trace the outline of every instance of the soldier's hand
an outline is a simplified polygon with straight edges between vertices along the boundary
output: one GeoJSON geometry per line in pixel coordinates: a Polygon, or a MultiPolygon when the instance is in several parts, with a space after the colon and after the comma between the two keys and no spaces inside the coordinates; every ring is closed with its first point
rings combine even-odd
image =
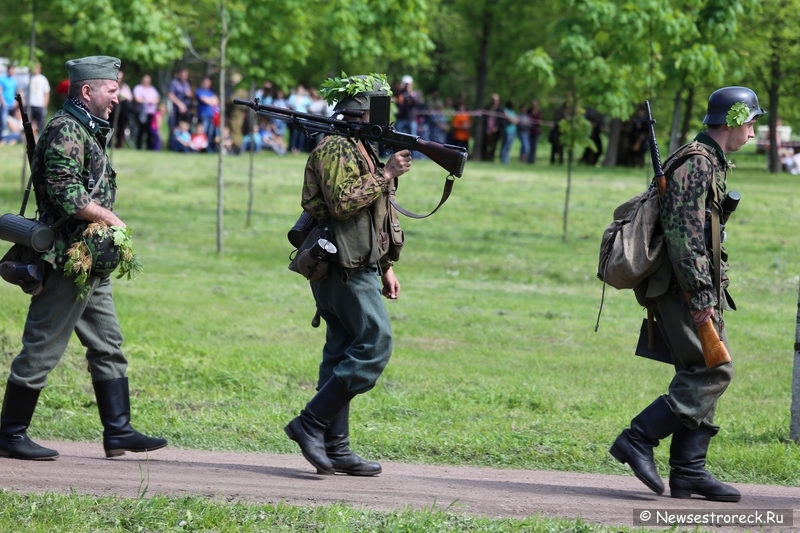
{"type": "Polygon", "coordinates": [[[412,159],[410,151],[406,149],[394,153],[387,162],[384,167],[384,173],[387,179],[391,180],[409,171],[412,159]]]}
{"type": "Polygon", "coordinates": [[[384,271],[381,278],[383,287],[382,290],[382,295],[387,298],[393,300],[398,298],[400,293],[400,285],[399,281],[394,273],[393,268],[390,267],[384,271]]]}
{"type": "Polygon", "coordinates": [[[714,318],[714,307],[710,307],[705,309],[697,311],[691,311],[692,318],[697,326],[698,326],[714,318]]]}

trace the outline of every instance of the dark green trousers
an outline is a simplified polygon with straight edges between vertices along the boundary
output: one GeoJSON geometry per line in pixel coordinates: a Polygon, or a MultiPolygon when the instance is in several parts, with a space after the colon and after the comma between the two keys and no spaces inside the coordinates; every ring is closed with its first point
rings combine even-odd
{"type": "MultiPolygon", "coordinates": [[[[733,363],[727,363],[710,369],[706,367],[696,327],[690,313],[688,305],[680,291],[671,290],[656,300],[654,312],[658,326],[671,352],[676,372],[669,386],[669,392],[666,398],[672,410],[688,428],[696,428],[702,425],[712,427],[716,432],[719,428],[714,423],[714,417],[717,401],[728,386],[733,376],[733,363]]],[[[720,338],[730,352],[725,326],[720,331],[720,338]]],[[[718,332],[722,318],[715,313],[715,322],[718,332]]]]}
{"type": "Polygon", "coordinates": [[[73,278],[63,276],[61,272],[48,266],[43,288],[39,294],[32,297],[22,338],[22,350],[12,363],[9,381],[17,385],[33,389],[42,389],[46,384],[48,375],[60,361],[66,349],[73,330],[86,350],[86,357],[92,381],[102,381],[124,377],[127,367],[127,361],[121,350],[123,339],[114,306],[110,278],[91,277],[88,282],[92,286],[89,295],[82,300],[77,300],[77,288],[73,278]]]}
{"type": "Polygon", "coordinates": [[[342,269],[337,265],[331,264],[327,275],[322,281],[310,283],[319,313],[327,325],[326,338],[319,370],[319,384],[320,388],[333,374],[351,393],[360,394],[372,389],[390,359],[392,348],[391,328],[387,311],[381,295],[381,286],[376,269],[363,269],[355,271],[346,283],[342,283],[342,269]]]}

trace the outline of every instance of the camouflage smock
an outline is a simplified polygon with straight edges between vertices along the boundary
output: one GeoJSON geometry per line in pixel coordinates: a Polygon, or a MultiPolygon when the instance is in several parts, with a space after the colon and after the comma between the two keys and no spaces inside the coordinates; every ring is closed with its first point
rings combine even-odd
{"type": "MultiPolygon", "coordinates": [[[[700,310],[716,306],[718,302],[713,277],[712,244],[710,238],[706,240],[706,226],[710,224],[713,193],[709,187],[716,186],[720,201],[725,197],[728,166],[723,152],[716,142],[705,133],[699,133],[693,142],[679,149],[675,155],[684,150],[700,150],[706,154],[693,156],[677,169],[667,181],[666,191],[661,200],[661,220],[668,252],[676,281],[681,289],[691,295],[690,310],[700,310]]],[[[728,269],[727,254],[722,248],[722,288],[729,286],[725,273],[728,269]]]]}
{"type": "MultiPolygon", "coordinates": [[[[393,180],[387,180],[381,164],[368,145],[364,145],[365,151],[372,160],[373,173],[368,162],[355,140],[348,137],[331,135],[324,138],[310,154],[305,169],[301,204],[304,210],[319,220],[333,219],[334,223],[343,222],[371,207],[377,205],[382,196],[386,204],[383,214],[389,209],[388,196],[394,189],[393,180]]],[[[385,254],[387,234],[380,229],[386,224],[383,220],[375,220],[381,250],[380,263],[383,268],[391,266],[392,262],[385,254]]]]}
{"type": "Polygon", "coordinates": [[[51,224],[68,215],[68,219],[56,229],[54,246],[41,256],[58,269],[62,269],[66,261],[66,251],[76,235],[84,230],[90,222],[72,216],[93,201],[108,209],[113,209],[116,191],[115,172],[108,162],[106,150],[106,139],[111,137],[108,122],[93,116],[68,100],[44,128],[35,148],[32,167],[32,179],[40,219],[51,224]],[[90,198],[90,193],[97,183],[97,188],[90,198]]]}

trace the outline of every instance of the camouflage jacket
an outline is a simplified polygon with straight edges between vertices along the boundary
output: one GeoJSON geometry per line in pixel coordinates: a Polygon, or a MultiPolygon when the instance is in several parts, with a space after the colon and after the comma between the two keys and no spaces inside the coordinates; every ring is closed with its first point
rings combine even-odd
{"type": "MultiPolygon", "coordinates": [[[[353,231],[364,226],[359,219],[374,211],[384,218],[389,211],[388,198],[394,187],[394,182],[386,180],[382,165],[369,147],[365,145],[366,152],[372,160],[372,166],[355,141],[348,137],[331,135],[323,139],[310,155],[305,168],[304,180],[301,204],[304,210],[319,220],[332,220],[340,244],[344,244],[345,237],[340,231],[353,231]],[[383,209],[376,209],[379,203],[383,209]]],[[[380,250],[377,258],[384,269],[393,264],[386,255],[388,234],[384,229],[387,220],[372,220],[375,230],[371,235],[365,231],[361,238],[377,239],[378,242],[362,243],[364,249],[380,250]]],[[[348,268],[359,262],[355,259],[349,263],[339,256],[340,263],[348,268]]],[[[365,253],[360,261],[362,267],[367,262],[365,253]]]]}
{"type": "Polygon", "coordinates": [[[60,270],[66,261],[66,250],[78,233],[82,232],[89,223],[72,216],[93,201],[109,209],[113,209],[116,191],[116,173],[109,164],[106,149],[106,139],[111,137],[111,130],[107,122],[91,115],[68,100],[44,128],[35,148],[32,167],[32,178],[40,220],[51,224],[68,215],[67,220],[56,229],[54,246],[41,257],[60,270]],[[90,194],[96,185],[95,193],[90,194]]]}
{"type": "MultiPolygon", "coordinates": [[[[718,302],[713,277],[712,247],[710,233],[711,207],[714,192],[709,188],[715,185],[720,202],[725,197],[728,165],[723,152],[716,142],[704,133],[699,133],[693,142],[679,149],[671,158],[685,150],[700,150],[706,154],[693,156],[675,170],[667,181],[666,191],[661,200],[661,222],[676,282],[683,291],[691,294],[690,309],[699,310],[716,306],[718,302]]],[[[725,273],[728,269],[727,254],[722,248],[722,288],[728,287],[728,280],[725,273]]]]}

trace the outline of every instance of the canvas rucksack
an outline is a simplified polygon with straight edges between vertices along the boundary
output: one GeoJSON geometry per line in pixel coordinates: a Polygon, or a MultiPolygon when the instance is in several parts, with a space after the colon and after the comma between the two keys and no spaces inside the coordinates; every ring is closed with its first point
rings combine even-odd
{"type": "MultiPolygon", "coordinates": [[[[618,289],[633,289],[658,270],[667,253],[660,221],[660,198],[663,194],[653,182],[644,192],[630,199],[616,208],[613,215],[614,221],[605,228],[601,241],[597,277],[606,284],[618,289]]],[[[668,180],[674,171],[682,165],[690,158],[698,155],[709,157],[708,153],[695,141],[684,146],[669,157],[664,165],[664,173],[668,180]]]]}

